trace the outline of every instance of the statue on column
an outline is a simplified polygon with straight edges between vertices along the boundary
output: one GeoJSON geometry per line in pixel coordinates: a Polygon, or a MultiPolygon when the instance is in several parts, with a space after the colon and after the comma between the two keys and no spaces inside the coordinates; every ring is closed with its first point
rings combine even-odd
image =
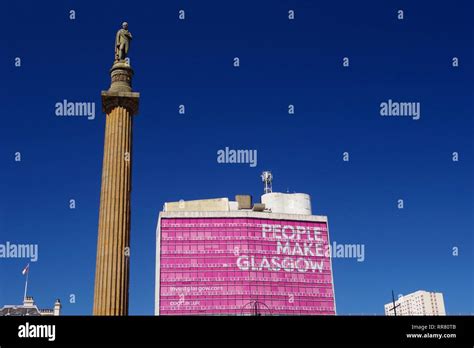
{"type": "Polygon", "coordinates": [[[128,25],[127,21],[122,23],[122,28],[118,31],[116,35],[115,48],[115,62],[122,61],[124,61],[127,57],[130,44],[132,37],[131,33],[128,30],[128,25]]]}

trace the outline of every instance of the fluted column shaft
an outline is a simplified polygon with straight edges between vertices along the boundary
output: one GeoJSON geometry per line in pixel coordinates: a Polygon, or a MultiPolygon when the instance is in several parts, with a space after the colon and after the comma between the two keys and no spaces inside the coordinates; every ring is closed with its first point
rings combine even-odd
{"type": "Polygon", "coordinates": [[[118,105],[107,114],[106,123],[104,151],[102,179],[99,219],[99,226],[97,256],[94,304],[94,315],[128,315],[128,290],[129,282],[130,228],[131,162],[132,132],[132,116],[127,108],[118,105]]]}
{"type": "Polygon", "coordinates": [[[140,94],[132,91],[131,86],[133,71],[126,61],[116,61],[111,69],[111,85],[108,91],[102,91],[102,108],[106,116],[106,122],[100,203],[98,235],[93,315],[128,315],[129,289],[130,229],[131,210],[130,205],[131,192],[132,152],[132,131],[133,117],[137,114],[140,94]]]}

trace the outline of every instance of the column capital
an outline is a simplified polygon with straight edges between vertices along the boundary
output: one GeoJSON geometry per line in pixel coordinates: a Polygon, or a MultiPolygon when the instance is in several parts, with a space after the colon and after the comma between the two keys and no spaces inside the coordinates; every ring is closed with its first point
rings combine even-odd
{"type": "Polygon", "coordinates": [[[139,93],[135,92],[132,92],[132,84],[133,70],[129,64],[125,61],[116,61],[110,70],[111,76],[111,84],[108,91],[102,91],[101,95],[102,99],[102,110],[108,115],[114,108],[119,106],[127,109],[131,115],[136,115],[138,112],[139,93]]]}
{"type": "Polygon", "coordinates": [[[102,101],[102,111],[107,114],[108,114],[116,107],[120,106],[125,108],[129,111],[131,115],[136,115],[138,112],[139,101],[140,93],[136,92],[122,92],[102,91],[101,95],[102,101]]]}

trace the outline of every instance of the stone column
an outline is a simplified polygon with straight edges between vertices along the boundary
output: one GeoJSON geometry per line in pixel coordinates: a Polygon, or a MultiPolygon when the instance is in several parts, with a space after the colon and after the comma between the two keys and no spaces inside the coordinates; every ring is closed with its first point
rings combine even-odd
{"type": "Polygon", "coordinates": [[[97,252],[93,315],[128,315],[128,309],[130,238],[130,218],[131,214],[130,205],[132,157],[132,134],[133,116],[138,113],[139,93],[132,92],[131,85],[133,70],[126,62],[122,61],[114,64],[111,70],[112,83],[108,91],[102,91],[102,108],[106,116],[104,151],[101,188],[97,252]]]}

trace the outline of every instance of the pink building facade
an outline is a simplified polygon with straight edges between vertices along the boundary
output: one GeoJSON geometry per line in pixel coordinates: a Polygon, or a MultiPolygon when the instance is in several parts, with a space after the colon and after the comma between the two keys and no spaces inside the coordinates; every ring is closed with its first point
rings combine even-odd
{"type": "Polygon", "coordinates": [[[250,212],[161,212],[157,229],[157,258],[156,281],[155,314],[160,315],[336,315],[332,268],[329,247],[330,243],[326,216],[300,216],[291,214],[271,214],[248,211],[250,212]]]}

